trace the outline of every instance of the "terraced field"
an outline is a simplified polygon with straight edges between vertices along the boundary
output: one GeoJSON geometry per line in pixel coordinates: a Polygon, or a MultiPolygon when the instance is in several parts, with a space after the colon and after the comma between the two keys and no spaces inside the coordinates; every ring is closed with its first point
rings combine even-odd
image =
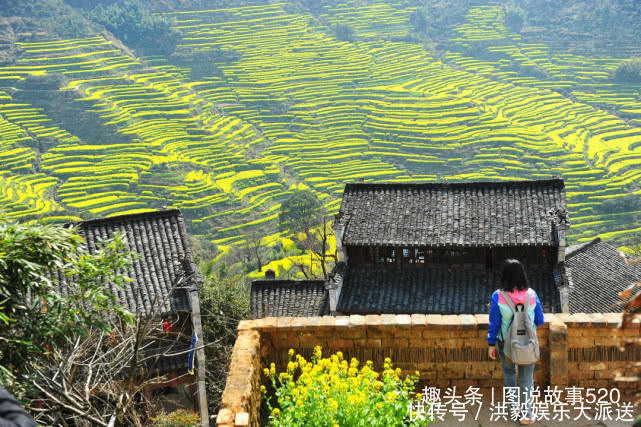
{"type": "Polygon", "coordinates": [[[438,51],[427,51],[422,45],[406,41],[412,9],[399,0],[347,1],[323,2],[318,16],[290,13],[287,3],[169,13],[183,37],[179,47],[205,53],[228,52],[234,55],[214,55],[207,73],[164,56],[134,57],[103,36],[79,39],[20,42],[21,54],[13,65],[0,66],[0,207],[8,216],[27,220],[46,215],[52,221],[113,215],[179,206],[188,218],[192,232],[218,243],[223,252],[241,243],[256,230],[269,237],[268,245],[284,241],[285,235],[276,231],[278,208],[294,187],[302,185],[317,193],[330,213],[337,211],[344,183],[356,180],[414,182],[562,177],[567,181],[572,240],[585,241],[597,235],[622,241],[638,231],[641,130],[640,86],[615,84],[609,77],[623,57],[587,57],[565,53],[544,43],[527,42],[506,27],[500,6],[474,6],[438,51]],[[354,42],[338,40],[333,31],[338,23],[352,27],[354,42]],[[43,89],[32,83],[55,78],[58,87],[43,89]]]}

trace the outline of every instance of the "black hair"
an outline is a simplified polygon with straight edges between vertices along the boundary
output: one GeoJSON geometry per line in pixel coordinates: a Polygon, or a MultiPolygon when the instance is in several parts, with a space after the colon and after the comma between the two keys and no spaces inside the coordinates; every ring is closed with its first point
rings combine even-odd
{"type": "Polygon", "coordinates": [[[502,289],[507,292],[511,292],[515,290],[527,290],[529,286],[524,267],[520,261],[511,258],[505,260],[503,264],[503,268],[499,286],[502,289]]]}

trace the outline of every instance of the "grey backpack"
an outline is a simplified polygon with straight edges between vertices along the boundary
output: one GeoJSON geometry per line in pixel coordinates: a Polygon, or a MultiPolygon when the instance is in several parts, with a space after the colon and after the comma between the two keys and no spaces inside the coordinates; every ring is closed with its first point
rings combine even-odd
{"type": "MultiPolygon", "coordinates": [[[[499,290],[513,312],[513,317],[510,325],[507,330],[507,335],[504,339],[503,353],[507,361],[517,365],[527,365],[534,364],[540,359],[540,352],[538,338],[527,310],[527,307],[520,303],[515,306],[514,302],[506,292],[499,290]]],[[[532,289],[528,289],[526,299],[526,305],[528,305],[534,293],[532,289]]]]}

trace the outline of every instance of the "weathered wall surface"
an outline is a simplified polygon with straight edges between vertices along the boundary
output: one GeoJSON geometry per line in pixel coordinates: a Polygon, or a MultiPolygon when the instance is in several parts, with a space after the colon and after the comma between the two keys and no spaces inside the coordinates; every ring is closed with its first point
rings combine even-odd
{"type": "MultiPolygon", "coordinates": [[[[488,393],[490,388],[503,386],[501,363],[488,358],[486,337],[489,325],[489,315],[361,315],[296,318],[268,318],[241,322],[226,388],[223,397],[223,406],[216,421],[219,426],[231,426],[258,425],[260,398],[261,369],[273,361],[281,371],[288,359],[288,349],[292,348],[309,359],[315,346],[320,345],[325,355],[341,350],[347,360],[354,356],[360,361],[372,360],[378,368],[382,367],[383,360],[388,357],[407,374],[419,371],[421,380],[418,387],[433,386],[441,389],[456,386],[458,394],[464,393],[469,386],[480,388],[482,393],[488,393]]],[[[625,372],[634,360],[641,360],[641,347],[638,343],[620,352],[621,337],[639,337],[639,323],[635,322],[632,329],[620,330],[621,313],[593,314],[545,314],[545,323],[537,329],[541,350],[541,360],[535,370],[534,378],[536,386],[619,388],[624,396],[641,387],[641,382],[627,383],[615,380],[618,370],[625,372]]]]}

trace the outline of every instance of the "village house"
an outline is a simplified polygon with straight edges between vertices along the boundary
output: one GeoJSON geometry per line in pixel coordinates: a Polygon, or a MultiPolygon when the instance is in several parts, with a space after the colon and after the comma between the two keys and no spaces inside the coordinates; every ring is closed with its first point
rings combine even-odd
{"type": "Polygon", "coordinates": [[[564,182],[560,179],[542,180],[448,183],[350,183],[346,184],[340,209],[334,221],[339,262],[327,281],[291,280],[256,280],[252,283],[251,306],[253,318],[276,316],[319,316],[330,314],[479,314],[489,313],[488,304],[500,278],[502,262],[507,258],[516,258],[524,263],[530,285],[539,295],[545,312],[612,311],[619,299],[617,294],[634,281],[641,281],[641,267],[626,264],[613,246],[597,241],[566,248],[566,236],[569,226],[564,182]],[[596,291],[604,298],[592,298],[596,291]]]}
{"type": "MultiPolygon", "coordinates": [[[[85,239],[89,252],[94,253],[99,246],[100,239],[112,238],[117,231],[127,239],[127,249],[139,254],[127,274],[133,281],[123,289],[111,289],[118,297],[119,303],[132,313],[155,317],[167,333],[173,332],[179,337],[168,344],[158,344],[147,350],[145,356],[160,356],[146,365],[147,375],[159,376],[167,375],[168,381],[148,387],[144,391],[147,398],[163,404],[170,410],[174,408],[170,402],[177,402],[178,407],[198,409],[202,419],[208,419],[205,385],[205,354],[202,348],[195,351],[193,375],[188,372],[188,354],[193,333],[202,338],[199,296],[203,281],[192,258],[191,247],[182,214],[178,209],[119,216],[76,223],[79,232],[85,239]]],[[[65,285],[62,281],[59,286],[65,293],[65,285]]]]}

